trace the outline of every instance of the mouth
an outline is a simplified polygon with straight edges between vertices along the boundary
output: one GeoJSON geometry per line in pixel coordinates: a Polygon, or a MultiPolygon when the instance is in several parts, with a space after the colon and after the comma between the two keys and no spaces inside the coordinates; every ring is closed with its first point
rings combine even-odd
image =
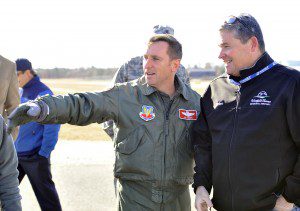
{"type": "Polygon", "coordinates": [[[228,60],[223,62],[228,65],[229,64],[233,61],[232,60],[228,60]]]}
{"type": "Polygon", "coordinates": [[[145,75],[148,76],[152,76],[156,74],[154,73],[150,73],[146,72],[145,75]]]}

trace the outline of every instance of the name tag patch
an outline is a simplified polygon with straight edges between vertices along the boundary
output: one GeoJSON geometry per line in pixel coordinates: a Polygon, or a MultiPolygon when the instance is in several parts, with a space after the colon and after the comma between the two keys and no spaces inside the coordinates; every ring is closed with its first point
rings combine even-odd
{"type": "Polygon", "coordinates": [[[179,118],[185,120],[196,120],[197,118],[197,111],[195,110],[189,110],[183,109],[179,109],[179,118]]]}

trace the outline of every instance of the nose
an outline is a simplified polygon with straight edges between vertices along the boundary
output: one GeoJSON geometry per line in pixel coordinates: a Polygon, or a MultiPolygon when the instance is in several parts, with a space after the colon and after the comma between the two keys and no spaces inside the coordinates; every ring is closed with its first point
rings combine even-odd
{"type": "Polygon", "coordinates": [[[221,49],[221,50],[218,57],[220,59],[224,59],[225,57],[225,52],[224,54],[223,49],[221,49]]]}
{"type": "Polygon", "coordinates": [[[144,70],[151,68],[151,59],[147,58],[146,60],[145,57],[143,62],[144,66],[144,70]]]}

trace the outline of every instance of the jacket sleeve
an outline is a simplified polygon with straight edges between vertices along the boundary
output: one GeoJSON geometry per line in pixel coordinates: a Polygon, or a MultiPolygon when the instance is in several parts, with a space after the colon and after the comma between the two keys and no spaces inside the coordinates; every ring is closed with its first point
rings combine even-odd
{"type": "Polygon", "coordinates": [[[21,207],[21,201],[20,203],[21,197],[19,191],[18,184],[19,186],[18,177],[17,162],[17,158],[11,135],[10,137],[6,132],[5,124],[2,117],[0,115],[0,125],[1,129],[0,134],[0,173],[0,197],[2,210],[7,211],[18,211],[22,210],[21,207]]]}
{"type": "MultiPolygon", "coordinates": [[[[19,89],[18,85],[18,81],[16,73],[16,67],[14,63],[13,63],[8,67],[10,68],[9,70],[11,73],[11,77],[9,82],[8,83],[9,85],[7,94],[6,99],[4,104],[4,108],[7,116],[9,116],[12,111],[19,105],[20,101],[19,89]]],[[[15,128],[12,134],[13,138],[16,139],[18,134],[18,128],[19,127],[15,128]]]]}
{"type": "Polygon", "coordinates": [[[40,155],[46,157],[47,159],[50,155],[56,144],[58,140],[58,137],[60,126],[59,124],[50,125],[52,124],[45,124],[44,127],[43,138],[41,148],[39,152],[40,155]]]}
{"type": "Polygon", "coordinates": [[[212,187],[212,141],[208,125],[206,120],[205,107],[204,105],[206,98],[208,92],[206,92],[203,98],[202,97],[200,102],[201,106],[201,112],[197,120],[193,123],[191,135],[194,152],[195,160],[195,167],[194,182],[193,186],[195,193],[198,186],[204,186],[209,193],[212,187]]]}
{"type": "Polygon", "coordinates": [[[66,123],[83,126],[93,123],[102,123],[107,120],[112,119],[116,122],[118,121],[119,92],[119,88],[116,86],[109,90],[101,92],[79,93],[74,94],[70,94],[63,96],[52,96],[48,95],[40,98],[40,100],[44,101],[49,107],[49,113],[45,119],[40,123],[47,124],[62,124],[66,123]]]}
{"type": "Polygon", "coordinates": [[[13,63],[10,68],[12,69],[8,70],[12,72],[10,80],[9,85],[7,96],[5,103],[5,107],[4,107],[7,112],[8,115],[18,106],[20,102],[19,89],[18,85],[18,81],[16,73],[15,65],[13,63]]]}
{"type": "Polygon", "coordinates": [[[294,170],[293,173],[286,178],[286,185],[284,189],[283,195],[289,202],[293,202],[294,203],[298,206],[300,206],[300,131],[299,127],[300,119],[300,77],[298,77],[298,79],[294,86],[292,87],[291,92],[291,97],[288,101],[286,114],[288,123],[289,130],[295,145],[295,151],[297,154],[297,158],[294,166],[294,170]]]}

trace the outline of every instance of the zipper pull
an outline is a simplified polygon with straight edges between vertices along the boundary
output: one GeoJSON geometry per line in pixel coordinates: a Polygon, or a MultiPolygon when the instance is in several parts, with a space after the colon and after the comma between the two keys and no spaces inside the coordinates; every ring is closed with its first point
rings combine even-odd
{"type": "Polygon", "coordinates": [[[240,90],[241,87],[239,85],[239,87],[235,93],[236,95],[236,110],[237,112],[238,108],[240,100],[241,93],[240,90]]]}
{"type": "Polygon", "coordinates": [[[165,136],[168,136],[169,134],[169,122],[167,119],[165,127],[165,136]]]}

